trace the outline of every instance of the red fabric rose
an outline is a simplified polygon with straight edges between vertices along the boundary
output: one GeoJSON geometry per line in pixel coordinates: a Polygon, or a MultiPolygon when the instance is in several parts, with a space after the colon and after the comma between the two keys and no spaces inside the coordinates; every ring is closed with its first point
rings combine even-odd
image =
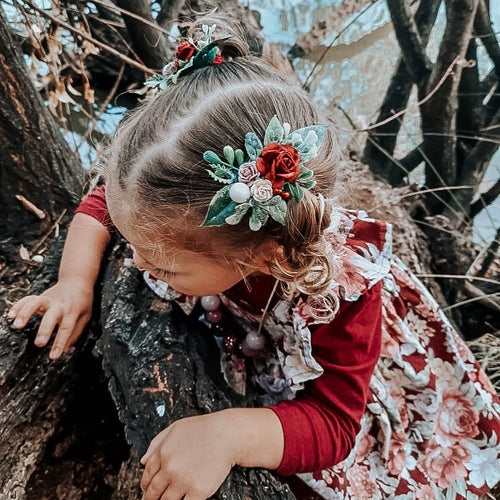
{"type": "Polygon", "coordinates": [[[256,161],[256,165],[258,170],[264,177],[272,182],[274,193],[279,195],[286,199],[290,197],[289,193],[282,191],[283,186],[286,181],[292,183],[300,176],[300,156],[297,150],[292,145],[282,145],[274,142],[266,145],[263,149],[260,156],[256,161]]]}
{"type": "Polygon", "coordinates": [[[182,42],[178,47],[175,57],[183,61],[188,61],[194,55],[196,51],[196,47],[189,42],[182,42]]]}
{"type": "Polygon", "coordinates": [[[223,56],[219,53],[217,53],[214,59],[211,64],[214,65],[218,65],[223,63],[224,61],[224,60],[223,56]]]}

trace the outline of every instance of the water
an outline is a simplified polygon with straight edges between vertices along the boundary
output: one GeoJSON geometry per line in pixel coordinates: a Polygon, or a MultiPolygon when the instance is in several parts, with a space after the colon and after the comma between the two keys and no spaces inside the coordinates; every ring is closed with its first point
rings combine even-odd
{"type": "MultiPolygon", "coordinates": [[[[358,2],[364,6],[344,21],[322,44],[304,57],[293,61],[294,68],[302,82],[308,81],[308,87],[316,104],[330,115],[344,132],[343,139],[351,148],[362,150],[366,134],[353,134],[351,125],[345,116],[346,112],[358,128],[362,128],[375,120],[400,54],[398,45],[385,1],[379,0],[370,5],[366,2],[358,2]],[[321,63],[316,65],[321,56],[321,63]]],[[[285,0],[279,1],[248,0],[241,2],[260,14],[263,34],[268,41],[281,44],[286,53],[298,38],[309,32],[315,20],[324,18],[343,2],[339,1],[318,0],[314,1],[285,0]]],[[[500,201],[498,200],[480,213],[474,221],[474,241],[483,246],[493,239],[500,222],[500,201]]],[[[396,149],[395,156],[399,158],[421,142],[418,112],[406,113],[396,149]]],[[[429,43],[429,58],[435,60],[445,25],[445,14],[443,5],[429,43]]],[[[497,151],[490,164],[480,189],[485,192],[500,176],[500,151],[497,151]]],[[[500,34],[500,2],[490,2],[492,22],[495,32],[500,34]]],[[[483,78],[493,67],[481,45],[479,49],[480,58],[479,65],[480,74],[483,78]]],[[[410,102],[410,106],[416,102],[415,91],[410,102]]]]}

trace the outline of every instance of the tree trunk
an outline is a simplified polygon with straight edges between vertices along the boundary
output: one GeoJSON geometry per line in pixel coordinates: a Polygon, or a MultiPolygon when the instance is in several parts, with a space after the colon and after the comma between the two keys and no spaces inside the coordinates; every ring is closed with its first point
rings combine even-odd
{"type": "Polygon", "coordinates": [[[0,210],[2,214],[0,218],[0,232],[4,244],[3,253],[15,245],[41,236],[67,208],[74,207],[80,198],[83,190],[83,172],[78,159],[62,138],[57,126],[44,105],[30,79],[24,62],[1,9],[0,10],[0,136],[2,140],[0,148],[0,210]],[[21,195],[40,210],[39,216],[29,210],[17,199],[15,195],[21,195]],[[50,193],[46,190],[50,185],[50,193]]]}

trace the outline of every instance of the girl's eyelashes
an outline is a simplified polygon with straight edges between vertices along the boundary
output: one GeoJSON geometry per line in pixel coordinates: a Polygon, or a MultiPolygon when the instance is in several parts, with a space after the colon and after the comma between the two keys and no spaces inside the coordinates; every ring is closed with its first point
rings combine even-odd
{"type": "Polygon", "coordinates": [[[174,277],[177,273],[171,271],[158,269],[151,269],[149,273],[160,279],[165,278],[170,278],[174,277]]]}

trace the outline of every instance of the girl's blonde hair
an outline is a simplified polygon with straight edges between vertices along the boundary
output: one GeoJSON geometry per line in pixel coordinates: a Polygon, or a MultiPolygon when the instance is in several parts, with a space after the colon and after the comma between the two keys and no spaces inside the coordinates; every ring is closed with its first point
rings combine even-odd
{"type": "Polygon", "coordinates": [[[220,186],[207,174],[203,154],[208,149],[220,154],[225,145],[243,149],[246,132],[253,132],[261,139],[270,120],[275,114],[280,121],[290,123],[292,130],[328,122],[315,108],[306,92],[296,82],[289,79],[259,58],[251,55],[241,27],[230,26],[224,18],[200,18],[191,26],[189,35],[196,39],[202,25],[216,23],[215,38],[233,35],[220,46],[225,63],[195,70],[155,95],[137,109],[120,127],[114,139],[105,172],[109,196],[121,198],[115,201],[128,214],[129,220],[137,228],[158,231],[158,238],[164,244],[175,242],[219,259],[223,256],[229,261],[247,265],[265,248],[280,248],[279,252],[271,252],[267,262],[273,275],[284,282],[287,297],[296,290],[311,295],[325,298],[334,272],[330,246],[324,233],[330,222],[330,205],[324,200],[332,197],[339,154],[335,132],[330,125],[318,155],[307,163],[307,167],[313,170],[317,184],[300,202],[288,201],[285,226],[271,220],[257,232],[251,231],[245,219],[238,226],[200,227],[211,199],[220,186]]]}

